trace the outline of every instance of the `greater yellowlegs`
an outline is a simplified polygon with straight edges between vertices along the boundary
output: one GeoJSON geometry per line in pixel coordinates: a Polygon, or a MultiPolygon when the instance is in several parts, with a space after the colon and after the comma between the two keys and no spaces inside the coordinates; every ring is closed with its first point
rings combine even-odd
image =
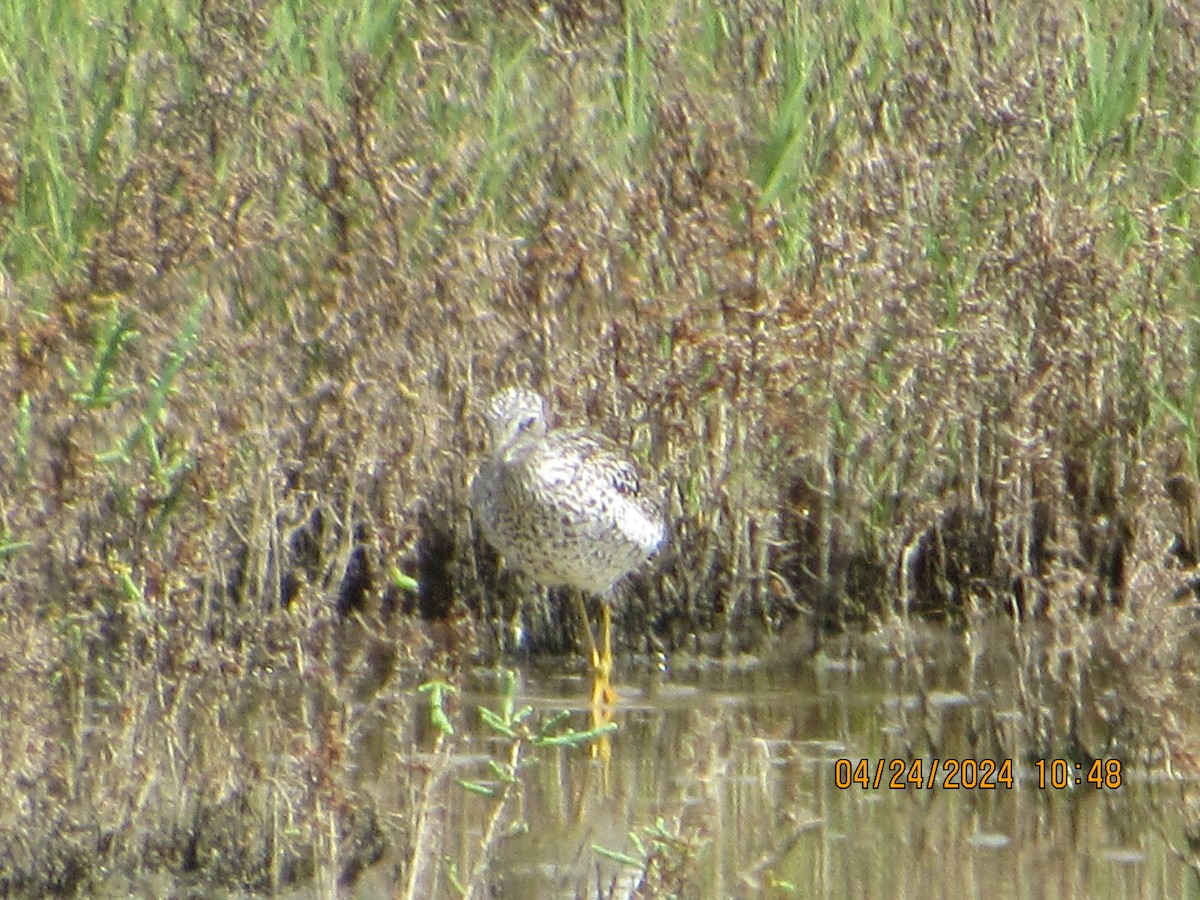
{"type": "Polygon", "coordinates": [[[485,538],[514,566],[546,586],[565,585],[600,596],[602,647],[598,650],[587,615],[584,595],[577,592],[595,673],[593,700],[611,700],[609,681],[612,666],[611,605],[615,583],[661,549],[667,535],[657,491],[651,490],[626,452],[611,439],[585,429],[549,429],[544,399],[538,393],[511,387],[494,395],[483,409],[492,440],[491,455],[483,462],[472,486],[472,504],[485,538]]]}

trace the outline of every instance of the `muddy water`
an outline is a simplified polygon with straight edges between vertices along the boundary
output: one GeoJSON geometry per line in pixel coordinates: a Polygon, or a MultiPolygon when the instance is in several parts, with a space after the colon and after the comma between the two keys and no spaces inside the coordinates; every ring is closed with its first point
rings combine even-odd
{"type": "MultiPolygon", "coordinates": [[[[1040,775],[1027,753],[1010,761],[971,750],[984,744],[979,731],[1018,723],[1002,661],[984,663],[958,640],[942,634],[920,649],[920,667],[899,663],[894,650],[858,640],[829,646],[815,657],[735,668],[676,664],[668,672],[625,666],[617,724],[603,759],[586,748],[520,745],[481,722],[474,708],[502,709],[499,677],[482,672],[459,698],[458,718],[471,733],[455,735],[454,756],[436,751],[431,728],[412,736],[421,763],[429,773],[413,838],[422,849],[414,867],[387,858],[362,875],[355,895],[558,897],[628,896],[644,879],[664,892],[697,897],[804,896],[896,897],[1197,896],[1197,878],[1169,848],[1184,841],[1165,810],[1179,790],[1128,764],[1099,787],[1086,784],[1087,772],[1049,763],[1040,775]],[[888,785],[898,765],[907,779],[920,756],[925,780],[936,754],[944,767],[934,786],[888,785]],[[502,794],[503,777],[491,762],[513,765],[517,777],[502,794]],[[837,783],[857,773],[862,760],[868,785],[837,783]],[[951,761],[973,760],[981,769],[960,766],[945,785],[951,761]],[[987,779],[984,759],[994,758],[998,770],[987,779]],[[965,786],[985,779],[997,787],[965,786]]],[[[542,667],[519,672],[514,703],[533,706],[528,723],[543,723],[561,709],[572,713],[562,727],[587,728],[584,682],[542,667]]]]}

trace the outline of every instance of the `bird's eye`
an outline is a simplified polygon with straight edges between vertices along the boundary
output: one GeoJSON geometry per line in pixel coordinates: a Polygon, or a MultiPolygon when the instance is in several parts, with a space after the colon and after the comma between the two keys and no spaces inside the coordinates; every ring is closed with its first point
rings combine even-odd
{"type": "Polygon", "coordinates": [[[531,428],[536,423],[536,417],[532,416],[527,416],[520,421],[518,429],[523,432],[531,428]]]}

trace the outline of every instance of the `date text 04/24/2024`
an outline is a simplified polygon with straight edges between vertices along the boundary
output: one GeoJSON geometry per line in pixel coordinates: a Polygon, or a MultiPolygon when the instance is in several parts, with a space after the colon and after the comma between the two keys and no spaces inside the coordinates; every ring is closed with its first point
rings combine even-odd
{"type": "MultiPolygon", "coordinates": [[[[1017,782],[1014,777],[1014,762],[1010,759],[933,758],[929,759],[852,759],[840,758],[834,762],[834,783],[838,789],[852,789],[929,790],[933,788],[979,790],[1012,789],[1017,782]]],[[[1092,787],[1098,789],[1118,789],[1122,783],[1122,765],[1119,759],[1099,759],[1082,764],[1063,759],[1035,760],[1031,782],[1041,789],[1064,789],[1068,787],[1092,787]]]]}

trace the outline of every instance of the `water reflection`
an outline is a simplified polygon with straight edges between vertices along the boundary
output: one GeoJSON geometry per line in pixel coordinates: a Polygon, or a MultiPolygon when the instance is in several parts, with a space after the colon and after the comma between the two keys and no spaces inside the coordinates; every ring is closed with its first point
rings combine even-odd
{"type": "MultiPolygon", "coordinates": [[[[1012,789],[839,789],[835,784],[835,760],[911,759],[912,747],[935,747],[947,758],[976,756],[981,705],[1011,719],[1003,692],[960,652],[923,669],[916,680],[889,655],[857,646],[836,648],[816,661],[778,663],[740,671],[709,667],[625,674],[610,761],[595,760],[584,748],[520,746],[516,781],[502,802],[462,786],[459,781],[499,784],[498,769],[513,761],[514,743],[481,724],[454,739],[462,754],[435,754],[427,727],[413,735],[414,758],[430,770],[413,839],[420,859],[380,862],[359,881],[356,894],[531,897],[628,896],[641,887],[693,897],[790,896],[1178,896],[1196,893],[1195,876],[1173,853],[1148,811],[1156,808],[1149,781],[1129,768],[1119,790],[1037,788],[1034,769],[1017,759],[1012,789]]],[[[571,709],[573,727],[587,728],[584,680],[534,668],[521,672],[516,702],[533,706],[531,722],[571,709]]],[[[485,673],[460,698],[462,722],[479,722],[475,707],[500,708],[499,679],[485,673]]]]}

